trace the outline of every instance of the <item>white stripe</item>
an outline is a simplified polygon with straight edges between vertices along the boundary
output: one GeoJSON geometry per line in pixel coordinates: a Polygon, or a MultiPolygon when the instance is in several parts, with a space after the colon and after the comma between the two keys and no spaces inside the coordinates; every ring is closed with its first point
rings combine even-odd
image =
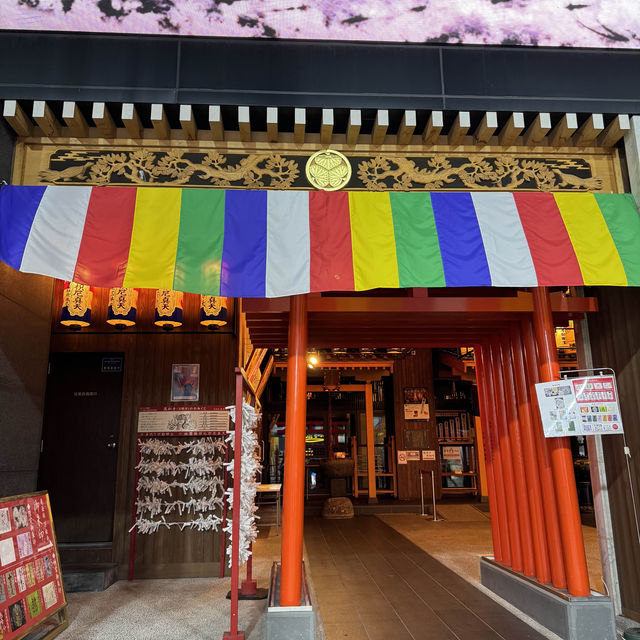
{"type": "Polygon", "coordinates": [[[65,280],[72,280],[74,273],[92,187],[54,186],[47,188],[36,212],[24,252],[20,271],[50,276],[65,280]]]}
{"type": "Polygon", "coordinates": [[[524,231],[518,213],[513,195],[509,193],[473,193],[472,197],[482,237],[493,286],[537,286],[537,277],[524,231]]]}
{"type": "Polygon", "coordinates": [[[310,291],[310,243],[309,220],[309,196],[308,192],[284,191],[269,191],[267,206],[267,232],[266,297],[275,297],[305,293],[310,291]]]}

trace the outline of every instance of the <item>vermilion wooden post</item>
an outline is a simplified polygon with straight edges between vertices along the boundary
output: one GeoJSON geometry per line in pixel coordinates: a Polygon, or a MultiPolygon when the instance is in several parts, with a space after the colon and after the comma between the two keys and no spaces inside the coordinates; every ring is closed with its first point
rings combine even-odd
{"type": "Polygon", "coordinates": [[[489,505],[491,516],[491,527],[493,546],[493,554],[496,562],[502,563],[502,545],[500,537],[499,512],[500,508],[497,501],[494,471],[494,449],[489,426],[490,416],[486,394],[488,382],[485,368],[483,347],[476,344],[474,348],[477,376],[476,376],[480,409],[480,422],[482,434],[487,483],[487,491],[489,499],[489,505]]]}
{"type": "Polygon", "coordinates": [[[522,544],[523,564],[523,571],[526,576],[533,578],[536,574],[536,570],[529,499],[527,488],[527,480],[525,474],[525,455],[523,449],[520,423],[518,412],[518,401],[511,354],[511,346],[508,339],[501,340],[500,350],[505,387],[505,402],[507,411],[508,429],[512,456],[520,532],[520,539],[522,544]]]}
{"type": "Polygon", "coordinates": [[[534,384],[539,381],[538,359],[531,320],[527,320],[522,322],[522,335],[530,400],[532,405],[533,432],[538,460],[543,501],[545,527],[549,556],[552,585],[559,589],[565,589],[567,585],[564,564],[564,559],[559,526],[557,505],[550,454],[545,441],[538,408],[534,384]]]}
{"type": "Polygon", "coordinates": [[[491,347],[493,377],[497,414],[498,437],[499,437],[503,478],[507,508],[507,522],[511,547],[511,567],[516,571],[521,572],[523,568],[522,547],[520,535],[520,523],[515,486],[515,480],[513,468],[513,459],[506,415],[505,388],[503,378],[501,356],[498,340],[491,347]]]}
{"type": "Polygon", "coordinates": [[[489,412],[488,432],[490,436],[493,455],[493,466],[498,512],[497,510],[498,520],[497,525],[500,531],[501,551],[502,557],[501,564],[510,567],[512,563],[511,545],[507,521],[508,515],[504,478],[502,467],[502,457],[503,453],[500,448],[500,443],[498,429],[497,406],[493,381],[495,373],[491,347],[486,343],[483,347],[483,360],[485,375],[485,395],[489,412]]]}
{"type": "MultiPolygon", "coordinates": [[[[580,514],[573,465],[573,461],[569,438],[547,438],[547,445],[550,449],[553,474],[556,491],[560,529],[564,554],[568,588],[570,595],[581,597],[590,596],[590,589],[580,514]]],[[[533,322],[540,363],[540,374],[543,382],[559,380],[559,368],[555,338],[555,329],[552,317],[550,296],[547,287],[538,287],[533,289],[533,322]]]]}
{"type": "Polygon", "coordinates": [[[305,456],[306,417],[307,339],[307,295],[291,296],[290,304],[287,382],[284,476],[280,596],[280,606],[299,606],[301,598],[304,502],[305,456]]]}
{"type": "Polygon", "coordinates": [[[513,360],[513,368],[518,404],[520,427],[524,457],[524,466],[529,503],[535,559],[536,576],[541,583],[547,584],[551,582],[551,576],[547,540],[545,527],[540,475],[540,470],[534,434],[530,400],[528,390],[522,340],[519,325],[512,332],[512,339],[511,343],[513,360]]]}

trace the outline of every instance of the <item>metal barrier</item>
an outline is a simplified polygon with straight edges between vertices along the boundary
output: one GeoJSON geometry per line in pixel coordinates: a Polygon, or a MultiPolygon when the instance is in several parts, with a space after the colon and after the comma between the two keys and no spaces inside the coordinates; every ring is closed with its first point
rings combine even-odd
{"type": "Polygon", "coordinates": [[[435,483],[435,472],[432,470],[426,470],[422,469],[418,471],[420,475],[421,499],[421,515],[425,516],[424,490],[424,486],[423,479],[425,474],[430,474],[431,476],[432,493],[433,507],[433,522],[441,520],[437,516],[436,506],[435,483]]]}

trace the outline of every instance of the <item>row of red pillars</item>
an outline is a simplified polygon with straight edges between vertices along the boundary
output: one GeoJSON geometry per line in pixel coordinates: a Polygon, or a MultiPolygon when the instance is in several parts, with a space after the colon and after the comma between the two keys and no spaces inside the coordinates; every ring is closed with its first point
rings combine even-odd
{"type": "Polygon", "coordinates": [[[502,332],[476,346],[477,376],[483,434],[495,562],[543,583],[567,590],[571,596],[589,596],[590,589],[570,443],[567,437],[546,439],[543,434],[535,393],[535,383],[560,380],[553,319],[548,288],[540,287],[532,290],[534,314],[506,332],[502,332]]]}

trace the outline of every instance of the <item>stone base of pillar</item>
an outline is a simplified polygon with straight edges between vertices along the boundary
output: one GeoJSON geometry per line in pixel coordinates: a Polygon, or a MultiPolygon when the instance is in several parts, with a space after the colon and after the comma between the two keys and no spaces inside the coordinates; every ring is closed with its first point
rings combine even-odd
{"type": "Polygon", "coordinates": [[[481,584],[539,623],[565,640],[617,640],[613,606],[610,598],[593,592],[590,597],[572,597],[566,592],[539,583],[500,565],[491,558],[485,557],[480,558],[481,584]]]}
{"type": "Polygon", "coordinates": [[[268,605],[266,616],[266,631],[264,636],[265,640],[316,640],[316,628],[315,613],[313,609],[307,585],[304,566],[303,567],[301,605],[284,607],[280,606],[280,562],[274,562],[271,572],[268,605]]]}

